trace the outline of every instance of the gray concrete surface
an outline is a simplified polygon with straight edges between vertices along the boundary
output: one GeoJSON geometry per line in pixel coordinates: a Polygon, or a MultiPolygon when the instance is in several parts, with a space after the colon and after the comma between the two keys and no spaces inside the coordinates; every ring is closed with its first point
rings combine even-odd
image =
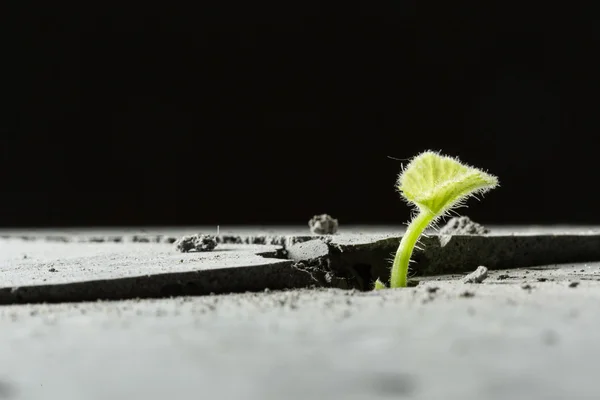
{"type": "Polygon", "coordinates": [[[326,289],[178,298],[174,299],[63,304],[13,305],[0,307],[0,398],[13,400],[190,399],[206,398],[223,400],[340,399],[346,400],[397,399],[525,400],[600,399],[600,386],[596,383],[600,349],[596,328],[600,328],[600,283],[597,279],[600,263],[551,266],[534,270],[513,269],[511,279],[497,277],[505,271],[493,271],[482,284],[468,284],[435,276],[415,288],[365,292],[326,289]],[[570,285],[575,278],[579,286],[570,285]]]}
{"type": "Polygon", "coordinates": [[[79,301],[102,299],[116,299],[191,294],[197,295],[215,293],[261,290],[268,286],[277,289],[312,285],[310,277],[292,266],[292,261],[273,258],[281,248],[273,245],[239,245],[221,244],[212,252],[177,253],[173,245],[161,243],[80,243],[20,240],[16,239],[0,239],[0,304],[34,302],[79,301]]]}
{"type": "MultiPolygon", "coordinates": [[[[339,399],[347,400],[388,399],[541,399],[600,399],[600,386],[595,382],[600,351],[596,328],[600,328],[600,262],[568,262],[517,268],[491,268],[482,284],[463,284],[463,274],[420,276],[418,287],[374,292],[333,289],[303,289],[176,298],[46,304],[14,304],[0,306],[0,400],[192,399],[209,398],[222,400],[339,399]]],[[[282,246],[220,244],[221,252],[181,254],[161,240],[140,241],[139,232],[121,233],[122,242],[79,239],[119,236],[119,232],[43,232],[32,238],[29,233],[5,233],[0,245],[0,298],[7,303],[30,299],[85,300],[87,296],[142,293],[183,294],[192,274],[203,276],[197,284],[218,287],[227,278],[256,290],[262,285],[291,283],[290,274],[298,273],[295,285],[309,285],[318,266],[325,274],[343,262],[364,262],[373,243],[383,254],[390,241],[397,240],[397,229],[344,231],[332,239],[318,242],[287,243],[290,260],[276,259],[282,246]],[[225,273],[220,280],[203,279],[218,271],[225,273]]],[[[488,236],[464,239],[503,238],[510,244],[542,236],[555,247],[570,243],[594,251],[599,230],[584,228],[493,230],[488,236]]],[[[156,238],[206,230],[142,232],[156,238]]],[[[356,280],[373,269],[353,266],[356,280]]],[[[288,234],[280,230],[269,230],[269,238],[288,234]]],[[[247,231],[246,237],[260,237],[260,231],[247,231]]],[[[330,285],[341,277],[329,275],[330,285]]]]}
{"type": "MultiPolygon", "coordinates": [[[[176,238],[191,232],[210,233],[211,227],[183,230],[108,230],[34,231],[28,232],[6,231],[0,233],[0,304],[159,297],[174,295],[196,295],[289,288],[324,287],[370,289],[375,279],[387,280],[392,259],[402,235],[402,227],[349,227],[332,236],[306,235],[307,228],[221,229],[219,237],[220,244],[214,251],[202,253],[179,253],[172,243],[176,238]]],[[[424,250],[413,253],[411,272],[419,276],[469,272],[482,265],[492,269],[516,268],[554,263],[600,261],[600,229],[586,227],[520,228],[492,227],[489,234],[440,236],[432,232],[421,240],[424,250]]]]}

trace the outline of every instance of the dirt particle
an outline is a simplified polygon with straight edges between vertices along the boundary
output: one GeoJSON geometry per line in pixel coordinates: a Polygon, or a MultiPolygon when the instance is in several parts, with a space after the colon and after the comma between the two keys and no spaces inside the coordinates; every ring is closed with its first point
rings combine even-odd
{"type": "Polygon", "coordinates": [[[497,279],[500,280],[504,280],[509,278],[511,277],[507,274],[503,274],[499,275],[497,279]]]}
{"type": "Polygon", "coordinates": [[[475,293],[470,291],[465,291],[460,294],[460,297],[467,298],[471,298],[475,296],[475,293]]]}
{"type": "Polygon", "coordinates": [[[540,277],[536,279],[538,280],[536,281],[541,282],[545,282],[549,279],[541,277],[540,277]]]}
{"type": "Polygon", "coordinates": [[[214,236],[210,235],[196,234],[189,236],[184,236],[175,243],[176,249],[181,252],[188,252],[192,250],[200,252],[212,251],[217,245],[217,242],[214,236]]]}
{"type": "Polygon", "coordinates": [[[52,267],[47,271],[52,272],[57,272],[57,270],[53,267],[52,267]]]}
{"type": "Polygon", "coordinates": [[[133,235],[132,237],[132,241],[138,243],[149,243],[150,241],[148,237],[137,235],[133,235]]]}
{"type": "Polygon", "coordinates": [[[579,284],[579,282],[577,281],[572,281],[574,282],[570,282],[568,286],[570,288],[576,288],[579,284]]]}
{"type": "Polygon", "coordinates": [[[521,288],[525,290],[529,290],[530,291],[533,287],[529,284],[526,283],[521,285],[521,288]]]}
{"type": "Polygon", "coordinates": [[[70,239],[65,236],[46,236],[45,239],[46,241],[51,242],[59,242],[66,243],[70,241],[70,239]]]}
{"type": "Polygon", "coordinates": [[[468,283],[482,283],[488,276],[488,271],[487,267],[483,266],[479,266],[475,271],[469,274],[463,278],[463,283],[467,284],[468,283]]]}
{"type": "Polygon", "coordinates": [[[311,218],[308,223],[310,230],[313,234],[324,235],[328,235],[336,233],[339,227],[338,220],[333,218],[327,214],[322,214],[320,215],[316,215],[311,218]]]}
{"type": "Polygon", "coordinates": [[[439,287],[431,286],[430,286],[426,288],[426,291],[429,293],[435,294],[439,289],[439,287]]]}

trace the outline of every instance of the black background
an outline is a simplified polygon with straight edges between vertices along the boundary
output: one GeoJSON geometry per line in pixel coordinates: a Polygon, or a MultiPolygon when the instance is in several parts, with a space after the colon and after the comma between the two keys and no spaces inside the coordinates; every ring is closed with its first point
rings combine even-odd
{"type": "Polygon", "coordinates": [[[409,210],[393,187],[401,164],[387,156],[406,159],[425,149],[439,150],[499,176],[501,186],[461,211],[479,222],[501,224],[600,223],[597,183],[597,136],[600,131],[599,78],[600,26],[588,10],[554,10],[497,3],[429,6],[407,2],[367,4],[336,9],[306,2],[258,6],[220,3],[218,8],[179,10],[167,5],[130,10],[73,10],[52,5],[3,15],[0,128],[2,137],[1,160],[0,226],[194,225],[215,224],[305,224],[312,215],[325,212],[339,219],[341,224],[399,224],[409,219],[409,210]]]}

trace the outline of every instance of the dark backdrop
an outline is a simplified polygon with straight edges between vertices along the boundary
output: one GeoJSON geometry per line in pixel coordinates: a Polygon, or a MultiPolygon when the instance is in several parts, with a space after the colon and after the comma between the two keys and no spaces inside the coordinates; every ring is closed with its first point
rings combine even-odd
{"type": "Polygon", "coordinates": [[[406,222],[410,212],[393,188],[401,163],[387,157],[408,158],[425,149],[440,150],[498,175],[502,186],[462,212],[483,223],[600,223],[596,137],[600,129],[598,62],[600,29],[589,10],[541,10],[518,5],[416,6],[409,2],[379,3],[334,10],[304,2],[300,5],[244,6],[220,3],[221,9],[174,10],[162,4],[160,9],[110,10],[59,9],[55,4],[3,16],[0,128],[2,136],[1,159],[0,226],[304,224],[313,214],[327,212],[345,224],[406,222]]]}

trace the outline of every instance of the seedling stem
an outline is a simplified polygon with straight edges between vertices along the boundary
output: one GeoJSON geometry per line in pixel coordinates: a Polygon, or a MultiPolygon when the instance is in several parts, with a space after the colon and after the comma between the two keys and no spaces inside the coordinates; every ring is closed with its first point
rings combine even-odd
{"type": "Polygon", "coordinates": [[[393,263],[391,273],[390,286],[393,288],[407,286],[408,266],[415,246],[419,238],[423,232],[436,216],[432,213],[427,211],[421,211],[415,219],[410,224],[402,238],[396,253],[393,263]]]}

